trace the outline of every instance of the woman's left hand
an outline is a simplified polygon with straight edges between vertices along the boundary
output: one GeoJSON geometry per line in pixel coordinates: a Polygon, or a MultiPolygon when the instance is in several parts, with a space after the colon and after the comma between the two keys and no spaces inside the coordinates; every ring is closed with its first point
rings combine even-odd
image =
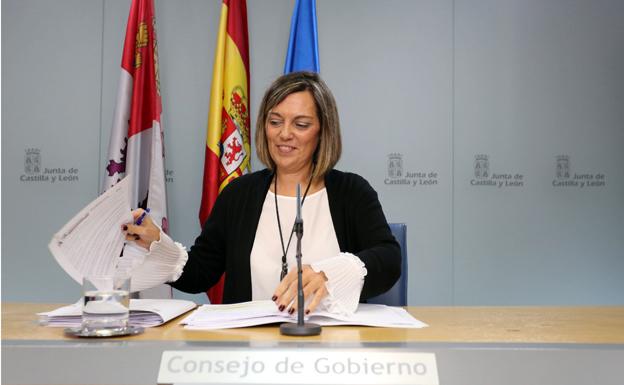
{"type": "MultiPolygon", "coordinates": [[[[308,265],[303,265],[302,270],[302,282],[305,300],[310,299],[304,314],[308,314],[316,308],[321,301],[328,293],[326,286],[327,278],[323,272],[316,272],[308,265]]],[[[291,269],[289,273],[285,276],[276,289],[272,298],[280,311],[287,310],[289,314],[293,314],[297,308],[297,269],[291,269]]]]}

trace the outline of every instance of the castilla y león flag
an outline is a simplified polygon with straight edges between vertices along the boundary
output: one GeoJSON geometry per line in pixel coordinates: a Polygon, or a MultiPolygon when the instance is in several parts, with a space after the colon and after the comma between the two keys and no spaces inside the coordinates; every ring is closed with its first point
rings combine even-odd
{"type": "Polygon", "coordinates": [[[164,167],[164,152],[163,133],[161,125],[161,115],[162,111],[158,70],[158,53],[155,26],[154,0],[133,0],[131,4],[123,50],[119,85],[108,151],[108,158],[103,184],[103,190],[110,188],[126,175],[132,175],[133,183],[131,190],[132,207],[150,208],[150,216],[166,233],[168,229],[164,167]]]}
{"type": "MultiPolygon", "coordinates": [[[[200,224],[203,226],[209,215],[218,194],[231,180],[250,171],[250,158],[251,154],[250,143],[249,92],[249,56],[246,0],[223,0],[215,53],[207,130],[202,197],[199,215],[200,224]]],[[[224,276],[220,281],[208,291],[209,300],[215,304],[222,303],[224,276]]]]}

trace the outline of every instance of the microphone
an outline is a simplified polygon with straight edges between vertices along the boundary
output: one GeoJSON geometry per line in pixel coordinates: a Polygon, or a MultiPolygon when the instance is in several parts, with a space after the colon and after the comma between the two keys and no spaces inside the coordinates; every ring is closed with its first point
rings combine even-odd
{"type": "Polygon", "coordinates": [[[302,282],[302,264],[301,260],[302,256],[301,249],[301,239],[303,235],[303,220],[301,214],[301,191],[300,184],[297,184],[296,212],[296,216],[294,228],[297,240],[296,247],[297,275],[297,300],[298,304],[297,309],[297,323],[285,323],[280,325],[280,333],[284,335],[295,336],[310,336],[319,335],[321,332],[321,326],[317,324],[304,322],[304,296],[302,282]]]}

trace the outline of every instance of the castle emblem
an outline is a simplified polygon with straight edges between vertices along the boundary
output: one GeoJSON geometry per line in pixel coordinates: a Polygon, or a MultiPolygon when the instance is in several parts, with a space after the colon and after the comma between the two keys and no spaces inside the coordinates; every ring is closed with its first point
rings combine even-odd
{"type": "Polygon", "coordinates": [[[489,160],[489,155],[480,154],[475,156],[474,167],[474,174],[476,179],[486,179],[490,177],[489,160]]]}
{"type": "Polygon", "coordinates": [[[570,175],[570,163],[569,156],[565,155],[560,155],[556,157],[556,175],[557,179],[569,179],[570,175]]]}
{"type": "Polygon", "coordinates": [[[30,148],[25,150],[25,158],[24,169],[26,174],[30,175],[37,174],[41,172],[41,158],[40,149],[34,148],[30,148]]]}
{"type": "Polygon", "coordinates": [[[139,23],[136,35],[135,42],[135,60],[134,65],[136,69],[142,66],[143,60],[142,54],[140,49],[146,47],[148,43],[148,28],[146,23],[143,21],[139,23]]]}
{"type": "Polygon", "coordinates": [[[403,163],[402,154],[397,153],[393,153],[388,155],[388,178],[401,178],[403,175],[403,163]]]}

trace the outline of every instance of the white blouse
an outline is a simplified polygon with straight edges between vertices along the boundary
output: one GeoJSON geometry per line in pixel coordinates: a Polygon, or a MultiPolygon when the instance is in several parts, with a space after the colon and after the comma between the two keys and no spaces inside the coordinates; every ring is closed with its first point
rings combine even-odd
{"type": "MultiPolygon", "coordinates": [[[[341,253],[333,226],[326,189],[323,189],[306,197],[302,210],[304,233],[302,240],[302,264],[309,264],[315,272],[323,271],[328,279],[326,286],[329,294],[322,300],[318,308],[337,314],[352,314],[357,308],[366,270],[362,261],[352,253],[341,253]]],[[[131,241],[125,247],[121,265],[132,271],[131,285],[133,291],[146,289],[167,282],[173,282],[179,278],[188,259],[186,248],[161,231],[160,241],[152,243],[148,252],[131,241]]],[[[275,208],[275,195],[269,190],[265,199],[250,257],[252,296],[253,300],[270,299],[279,282],[282,251],[278,230],[275,208]]],[[[296,198],[278,195],[278,204],[285,248],[287,243],[296,213],[296,198]]],[[[295,269],[296,235],[294,235],[287,253],[288,269],[295,269]]]]}
{"type": "MultiPolygon", "coordinates": [[[[329,294],[321,303],[321,308],[338,313],[353,313],[357,307],[366,270],[360,259],[349,253],[341,253],[331,217],[326,188],[306,197],[302,206],[303,234],[301,243],[302,257],[302,264],[309,264],[315,272],[323,271],[328,279],[326,284],[329,294]]],[[[250,258],[252,289],[252,300],[270,299],[279,283],[283,250],[279,234],[274,192],[268,191],[263,206],[256,232],[250,258]]],[[[287,247],[296,215],[296,198],[278,195],[277,197],[284,249],[287,247]]],[[[296,236],[294,233],[286,253],[289,272],[296,268],[296,236]]]]}

